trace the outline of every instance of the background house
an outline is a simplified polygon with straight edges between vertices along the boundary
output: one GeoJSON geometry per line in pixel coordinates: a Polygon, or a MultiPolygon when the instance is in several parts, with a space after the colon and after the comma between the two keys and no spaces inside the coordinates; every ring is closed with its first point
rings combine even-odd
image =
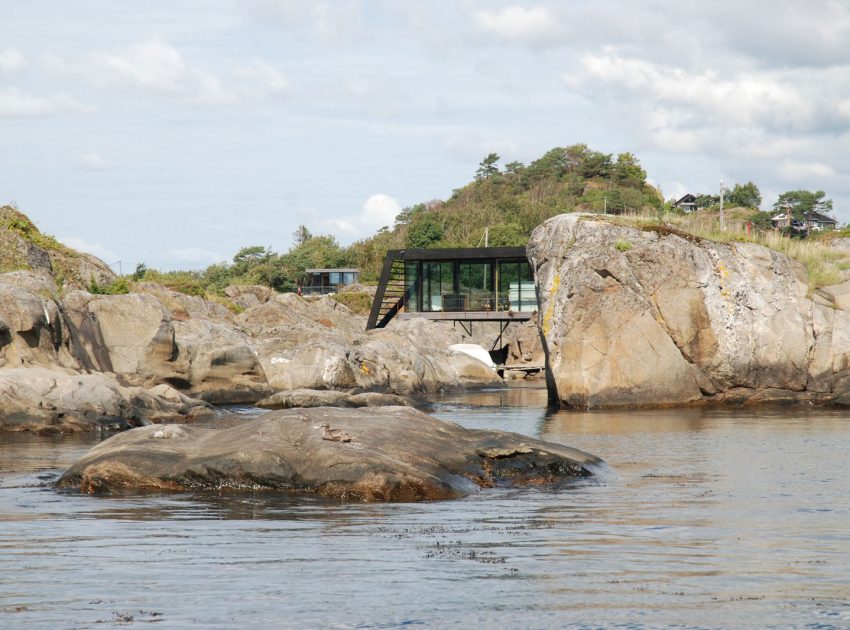
{"type": "Polygon", "coordinates": [[[696,206],[696,202],[697,198],[694,194],[688,193],[675,202],[673,205],[674,208],[678,208],[682,210],[686,213],[693,212],[697,210],[696,206]]]}
{"type": "Polygon", "coordinates": [[[828,216],[814,211],[810,211],[803,214],[802,219],[794,218],[790,212],[784,212],[771,217],[771,223],[774,228],[781,229],[790,227],[798,231],[806,231],[813,230],[818,231],[835,229],[838,221],[828,216]]]}
{"type": "Polygon", "coordinates": [[[305,283],[302,289],[304,294],[319,294],[336,293],[341,287],[359,282],[360,271],[356,268],[326,268],[322,269],[305,269],[306,279],[305,283]]]}

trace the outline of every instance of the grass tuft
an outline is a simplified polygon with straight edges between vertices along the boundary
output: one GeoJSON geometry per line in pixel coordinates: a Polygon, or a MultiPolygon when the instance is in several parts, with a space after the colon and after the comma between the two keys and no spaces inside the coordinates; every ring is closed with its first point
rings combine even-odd
{"type": "Polygon", "coordinates": [[[790,238],[777,231],[757,229],[751,226],[748,232],[746,217],[733,217],[726,221],[725,229],[720,229],[718,214],[709,212],[699,212],[687,215],[670,214],[662,216],[643,214],[609,216],[599,215],[599,219],[620,225],[629,226],[665,234],[674,234],[690,239],[704,239],[722,243],[737,242],[747,242],[754,243],[785,254],[801,263],[805,268],[810,290],[842,282],[844,278],[842,271],[850,268],[850,254],[832,248],[829,243],[836,237],[829,233],[817,234],[807,238],[790,238]]]}

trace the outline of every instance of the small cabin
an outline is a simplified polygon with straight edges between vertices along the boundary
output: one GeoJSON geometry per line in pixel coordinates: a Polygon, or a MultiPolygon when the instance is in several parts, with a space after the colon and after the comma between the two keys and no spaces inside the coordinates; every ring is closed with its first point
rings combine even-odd
{"type": "Polygon", "coordinates": [[[367,329],[384,327],[396,314],[401,318],[417,316],[437,320],[464,321],[527,321],[538,308],[537,297],[531,268],[524,247],[497,247],[493,248],[416,249],[388,251],[368,323],[367,329]]]}
{"type": "Polygon", "coordinates": [[[682,197],[674,203],[672,207],[681,209],[683,212],[688,213],[693,212],[697,210],[696,205],[697,198],[695,195],[688,193],[682,197]]]}
{"type": "Polygon", "coordinates": [[[340,288],[359,282],[360,271],[356,268],[327,268],[325,269],[305,269],[306,280],[302,290],[304,294],[326,294],[338,292],[340,288]]]}

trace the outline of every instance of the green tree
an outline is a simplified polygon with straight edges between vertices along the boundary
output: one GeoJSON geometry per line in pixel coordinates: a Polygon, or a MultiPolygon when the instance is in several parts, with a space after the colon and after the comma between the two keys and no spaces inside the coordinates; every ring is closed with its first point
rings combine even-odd
{"type": "Polygon", "coordinates": [[[428,213],[419,216],[413,221],[408,229],[407,238],[407,246],[411,248],[426,248],[432,246],[443,239],[444,232],[440,220],[432,213],[428,213]]]}
{"type": "Polygon", "coordinates": [[[730,192],[728,198],[730,205],[752,208],[759,208],[762,201],[762,197],[758,187],[751,181],[744,184],[736,184],[730,192]]]}
{"type": "Polygon", "coordinates": [[[512,175],[516,175],[522,172],[523,169],[525,168],[522,162],[517,161],[513,161],[505,165],[505,172],[512,175]]]}
{"type": "Polygon", "coordinates": [[[646,178],[646,171],[641,167],[637,158],[632,153],[619,153],[616,162],[613,167],[613,179],[621,185],[636,187],[640,188],[644,186],[646,178]]]}
{"type": "Polygon", "coordinates": [[[295,246],[297,247],[302,245],[312,237],[312,235],[306,226],[300,224],[293,234],[293,238],[295,246]]]}
{"type": "Polygon", "coordinates": [[[135,281],[139,281],[143,280],[147,271],[147,265],[143,262],[137,264],[134,272],[132,275],[132,279],[135,281]]]}
{"type": "Polygon", "coordinates": [[[403,225],[401,226],[409,225],[416,215],[426,210],[425,205],[420,203],[413,206],[403,208],[396,217],[395,222],[396,226],[403,225]]]}
{"type": "Polygon", "coordinates": [[[790,207],[792,216],[797,219],[802,219],[805,213],[813,211],[824,213],[832,212],[833,207],[833,201],[826,198],[826,193],[823,191],[793,190],[781,194],[773,206],[774,210],[779,211],[785,211],[786,207],[790,207]]]}
{"type": "Polygon", "coordinates": [[[490,153],[480,163],[475,175],[475,179],[480,181],[491,177],[500,173],[499,168],[495,165],[501,158],[495,153],[490,153]]]}
{"type": "Polygon", "coordinates": [[[524,246],[528,243],[529,234],[522,226],[516,223],[507,223],[492,227],[489,231],[489,245],[492,247],[515,247],[524,246]]]}
{"type": "Polygon", "coordinates": [[[587,151],[583,161],[580,167],[580,172],[582,176],[587,178],[602,177],[610,177],[612,173],[612,168],[611,155],[594,151],[587,151]]]}

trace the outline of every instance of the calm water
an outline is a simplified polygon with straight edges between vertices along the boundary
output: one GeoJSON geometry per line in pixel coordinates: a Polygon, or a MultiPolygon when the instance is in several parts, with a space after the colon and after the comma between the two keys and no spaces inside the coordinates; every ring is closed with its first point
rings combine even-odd
{"type": "Polygon", "coordinates": [[[604,457],[612,473],[562,489],[489,490],[463,500],[427,504],[347,505],[269,495],[234,497],[195,495],[104,498],[58,494],[43,485],[89,448],[94,439],[0,435],[0,628],[95,628],[157,624],[161,627],[412,627],[849,628],[850,624],[850,418],[846,412],[791,409],[715,411],[689,410],[616,413],[544,413],[545,391],[513,390],[467,395],[439,401],[434,413],[467,426],[507,429],[572,445],[604,457]]]}

